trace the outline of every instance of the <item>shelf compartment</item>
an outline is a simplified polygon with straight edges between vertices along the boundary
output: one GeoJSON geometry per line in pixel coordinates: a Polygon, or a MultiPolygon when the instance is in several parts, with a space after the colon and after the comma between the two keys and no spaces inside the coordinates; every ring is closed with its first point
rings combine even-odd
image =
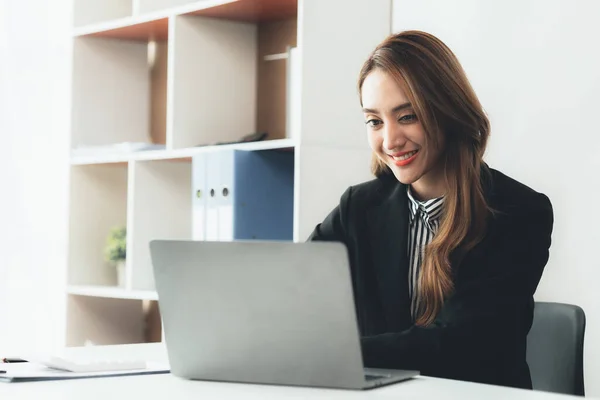
{"type": "Polygon", "coordinates": [[[84,346],[94,346],[162,342],[162,323],[157,300],[145,300],[106,298],[75,294],[69,294],[67,301],[67,334],[66,343],[67,347],[84,346]]]}
{"type": "Polygon", "coordinates": [[[131,289],[136,290],[155,290],[149,247],[149,242],[154,239],[190,239],[192,227],[191,172],[191,162],[180,161],[137,161],[132,163],[130,167],[130,189],[128,220],[128,266],[131,272],[131,289]]]}
{"type": "Polygon", "coordinates": [[[174,149],[238,141],[245,135],[256,132],[267,132],[269,141],[291,137],[288,123],[288,108],[289,64],[286,59],[289,51],[296,46],[297,20],[293,19],[257,24],[194,16],[178,16],[173,20],[172,59],[168,103],[171,107],[168,114],[168,141],[174,149]],[[285,57],[268,57],[274,54],[285,57]]]}
{"type": "Polygon", "coordinates": [[[103,146],[126,142],[166,144],[166,98],[168,46],[166,42],[137,42],[95,37],[79,37],[74,39],[73,55],[72,148],[103,146]]]}
{"type": "Polygon", "coordinates": [[[104,261],[104,251],[106,240],[111,228],[125,225],[127,220],[127,180],[128,171],[127,164],[76,166],[71,167],[70,213],[69,234],[69,275],[68,285],[88,285],[115,286],[117,282],[117,275],[116,268],[104,261]]]}
{"type": "Polygon", "coordinates": [[[142,343],[146,342],[145,335],[145,320],[142,300],[127,300],[73,295],[69,295],[67,302],[67,346],[108,345],[142,343]]]}
{"type": "Polygon", "coordinates": [[[184,148],[238,140],[243,136],[255,131],[256,119],[256,112],[257,30],[255,25],[193,16],[179,16],[174,19],[172,47],[172,83],[169,94],[171,107],[168,114],[168,134],[171,144],[170,148],[184,148]]]}
{"type": "Polygon", "coordinates": [[[297,19],[280,20],[258,24],[257,96],[256,100],[257,108],[257,123],[256,132],[269,132],[269,139],[280,139],[293,137],[289,120],[294,110],[290,108],[292,104],[290,98],[292,94],[290,90],[297,76],[289,76],[293,72],[291,68],[292,60],[288,59],[291,48],[297,47],[297,19]]]}

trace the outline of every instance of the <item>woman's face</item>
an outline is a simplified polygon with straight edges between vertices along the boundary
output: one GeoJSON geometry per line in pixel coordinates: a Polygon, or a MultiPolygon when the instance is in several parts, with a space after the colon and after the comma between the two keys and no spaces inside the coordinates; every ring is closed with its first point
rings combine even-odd
{"type": "Polygon", "coordinates": [[[439,167],[439,162],[443,142],[438,149],[428,144],[425,131],[404,91],[392,76],[381,70],[375,68],[365,79],[362,86],[362,102],[365,121],[367,128],[369,143],[375,153],[392,171],[397,179],[404,184],[411,185],[414,194],[424,199],[441,196],[444,192],[442,171],[439,167]]]}

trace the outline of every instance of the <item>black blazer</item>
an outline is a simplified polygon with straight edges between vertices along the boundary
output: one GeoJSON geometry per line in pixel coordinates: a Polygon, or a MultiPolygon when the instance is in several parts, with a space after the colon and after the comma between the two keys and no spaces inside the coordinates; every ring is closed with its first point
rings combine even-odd
{"type": "Polygon", "coordinates": [[[312,233],[308,240],[339,241],[346,245],[349,255],[357,316],[362,339],[364,366],[400,369],[418,369],[425,375],[531,389],[531,380],[526,358],[526,338],[533,319],[534,294],[549,256],[553,223],[552,205],[547,197],[497,171],[484,166],[482,177],[487,203],[498,212],[489,219],[487,235],[477,246],[465,255],[461,264],[452,266],[455,289],[432,325],[425,327],[414,326],[410,313],[408,291],[408,209],[406,187],[390,175],[348,188],[341,197],[340,203],[312,233]]]}

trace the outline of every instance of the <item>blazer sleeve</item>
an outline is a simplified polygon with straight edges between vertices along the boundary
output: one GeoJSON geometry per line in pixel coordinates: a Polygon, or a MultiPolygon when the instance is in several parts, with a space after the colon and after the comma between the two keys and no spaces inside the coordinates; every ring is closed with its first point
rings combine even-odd
{"type": "Polygon", "coordinates": [[[532,298],[548,259],[553,225],[553,213],[551,203],[545,195],[539,195],[535,206],[523,207],[517,214],[504,219],[485,248],[485,255],[480,258],[482,265],[474,265],[468,279],[456,283],[454,293],[445,303],[435,322],[426,327],[414,326],[402,332],[381,334],[362,338],[363,362],[370,367],[409,369],[416,369],[425,374],[437,375],[442,370],[444,375],[459,379],[466,378],[465,365],[469,366],[469,377],[473,378],[473,370],[490,368],[509,354],[520,354],[515,348],[524,350],[524,342],[532,320],[532,298]]]}
{"type": "Polygon", "coordinates": [[[338,204],[326,217],[322,222],[317,225],[307,240],[308,241],[332,241],[341,242],[347,245],[347,224],[346,217],[348,208],[349,208],[352,189],[350,186],[342,195],[338,204]]]}

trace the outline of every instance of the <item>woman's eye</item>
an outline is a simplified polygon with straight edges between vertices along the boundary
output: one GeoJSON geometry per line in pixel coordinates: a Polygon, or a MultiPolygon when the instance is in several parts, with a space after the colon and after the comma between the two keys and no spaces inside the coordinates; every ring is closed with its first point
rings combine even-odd
{"type": "Polygon", "coordinates": [[[403,116],[398,119],[399,122],[411,122],[416,120],[417,119],[416,114],[409,114],[403,116]]]}
{"type": "Polygon", "coordinates": [[[366,124],[371,127],[375,127],[381,124],[382,122],[382,121],[375,119],[371,119],[367,121],[366,120],[366,124]]]}

